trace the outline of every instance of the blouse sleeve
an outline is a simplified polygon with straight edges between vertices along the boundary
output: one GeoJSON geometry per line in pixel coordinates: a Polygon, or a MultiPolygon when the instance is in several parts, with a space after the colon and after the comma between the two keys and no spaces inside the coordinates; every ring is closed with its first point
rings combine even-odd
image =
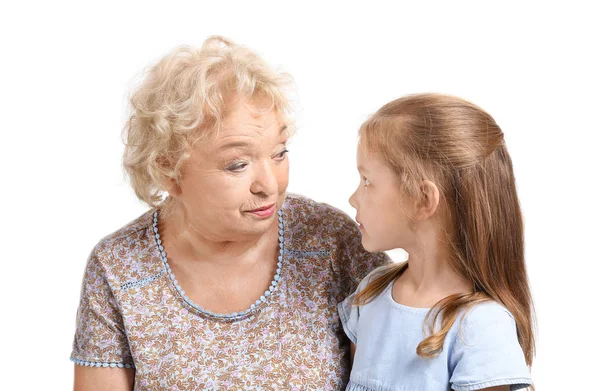
{"type": "Polygon", "coordinates": [[[344,331],[348,338],[352,343],[357,344],[358,337],[357,336],[357,328],[360,315],[360,307],[358,306],[352,305],[354,300],[355,293],[346,298],[345,300],[338,304],[338,312],[344,331]]]}
{"type": "Polygon", "coordinates": [[[98,245],[93,251],[89,257],[82,285],[80,303],[77,313],[76,328],[71,359],[76,364],[95,367],[111,367],[130,368],[134,367],[125,332],[121,315],[111,288],[106,277],[106,269],[102,261],[105,256],[98,245]]]}
{"type": "Polygon", "coordinates": [[[467,391],[478,390],[495,386],[510,385],[511,391],[525,388],[532,384],[528,368],[526,364],[523,352],[517,338],[516,324],[511,314],[503,307],[498,304],[491,302],[478,305],[469,312],[462,323],[460,332],[455,341],[450,356],[450,364],[452,371],[450,382],[454,391],[467,391]]]}

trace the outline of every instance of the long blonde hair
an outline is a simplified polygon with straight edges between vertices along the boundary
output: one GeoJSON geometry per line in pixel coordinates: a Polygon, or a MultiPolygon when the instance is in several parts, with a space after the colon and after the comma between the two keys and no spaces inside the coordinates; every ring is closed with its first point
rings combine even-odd
{"type": "MultiPolygon", "coordinates": [[[[438,302],[429,312],[426,322],[427,335],[417,348],[417,354],[422,357],[434,357],[441,352],[445,337],[459,315],[480,302],[495,300],[510,311],[516,321],[518,340],[524,353],[527,365],[531,366],[535,350],[533,327],[535,317],[524,259],[523,221],[517,195],[511,160],[506,148],[502,131],[491,116],[475,105],[456,97],[437,94],[416,94],[395,100],[383,106],[361,126],[359,133],[360,140],[367,149],[380,154],[388,166],[397,176],[409,196],[421,197],[421,182],[426,179],[433,181],[440,189],[448,242],[453,252],[450,262],[455,271],[472,286],[472,293],[451,295],[438,302]]],[[[355,296],[355,304],[362,305],[374,299],[397,277],[407,268],[407,263],[391,265],[355,296]]]]}

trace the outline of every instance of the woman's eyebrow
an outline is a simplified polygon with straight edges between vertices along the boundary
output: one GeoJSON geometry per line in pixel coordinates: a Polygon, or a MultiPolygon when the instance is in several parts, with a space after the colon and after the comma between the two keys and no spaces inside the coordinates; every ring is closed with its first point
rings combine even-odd
{"type": "MultiPolygon", "coordinates": [[[[224,144],[218,147],[218,152],[221,152],[225,150],[237,148],[247,148],[251,146],[252,144],[246,141],[238,140],[234,141],[232,141],[224,144]]],[[[283,134],[288,127],[287,125],[283,125],[280,130],[280,135],[283,134]]]]}
{"type": "Polygon", "coordinates": [[[248,148],[251,144],[245,141],[234,141],[221,145],[218,149],[218,151],[221,152],[225,150],[237,148],[248,148]]]}

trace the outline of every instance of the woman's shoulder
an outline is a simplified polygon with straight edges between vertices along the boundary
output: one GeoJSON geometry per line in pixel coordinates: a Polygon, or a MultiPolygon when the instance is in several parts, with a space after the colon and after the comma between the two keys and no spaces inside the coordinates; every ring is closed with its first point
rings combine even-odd
{"type": "Polygon", "coordinates": [[[307,197],[296,194],[288,194],[286,198],[285,208],[284,212],[288,213],[293,222],[296,227],[314,227],[326,231],[345,229],[351,227],[357,230],[357,225],[346,213],[335,207],[328,204],[315,201],[307,197]]]}
{"type": "Polygon", "coordinates": [[[307,197],[296,194],[287,194],[286,201],[284,207],[284,220],[287,218],[291,224],[285,229],[292,232],[294,243],[303,244],[307,247],[317,247],[324,242],[332,239],[336,239],[360,235],[356,223],[345,213],[339,209],[328,204],[317,202],[307,197]]]}
{"type": "Polygon", "coordinates": [[[101,239],[91,251],[88,262],[88,268],[94,269],[99,272],[110,282],[117,284],[133,280],[141,279],[160,272],[160,265],[154,256],[155,242],[152,233],[152,211],[148,211],[119,229],[101,239]]]}
{"type": "Polygon", "coordinates": [[[107,235],[100,240],[98,244],[104,244],[109,246],[117,244],[121,244],[139,235],[143,235],[148,228],[152,225],[153,210],[149,210],[115,231],[107,235]]]}
{"type": "Polygon", "coordinates": [[[345,220],[352,221],[348,215],[339,209],[326,203],[318,202],[305,196],[293,193],[288,193],[286,197],[285,207],[294,217],[299,219],[303,218],[309,221],[328,222],[334,222],[340,220],[345,220]]]}

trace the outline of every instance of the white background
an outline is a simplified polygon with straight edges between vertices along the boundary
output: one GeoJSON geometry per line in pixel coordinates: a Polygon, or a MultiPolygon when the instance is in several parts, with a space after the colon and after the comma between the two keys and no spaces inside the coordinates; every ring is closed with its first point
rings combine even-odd
{"type": "Polygon", "coordinates": [[[408,93],[434,91],[454,94],[469,99],[490,112],[504,130],[514,163],[526,224],[526,255],[539,322],[538,351],[532,374],[539,390],[597,390],[600,346],[597,323],[591,320],[598,311],[598,274],[600,232],[598,123],[600,77],[598,12],[582,3],[468,2],[385,5],[371,0],[360,5],[326,2],[213,2],[130,2],[108,2],[39,2],[0,6],[0,116],[2,177],[0,274],[2,347],[0,357],[1,389],[70,389],[72,380],[72,364],[69,359],[80,286],[87,255],[97,241],[145,211],[123,179],[120,162],[123,146],[119,135],[126,117],[127,97],[142,70],[178,45],[199,45],[211,34],[222,34],[257,51],[272,65],[281,67],[296,78],[298,133],[291,146],[291,190],[331,204],[355,216],[346,201],[359,180],[354,167],[356,131],[362,121],[385,102],[408,93]]]}

